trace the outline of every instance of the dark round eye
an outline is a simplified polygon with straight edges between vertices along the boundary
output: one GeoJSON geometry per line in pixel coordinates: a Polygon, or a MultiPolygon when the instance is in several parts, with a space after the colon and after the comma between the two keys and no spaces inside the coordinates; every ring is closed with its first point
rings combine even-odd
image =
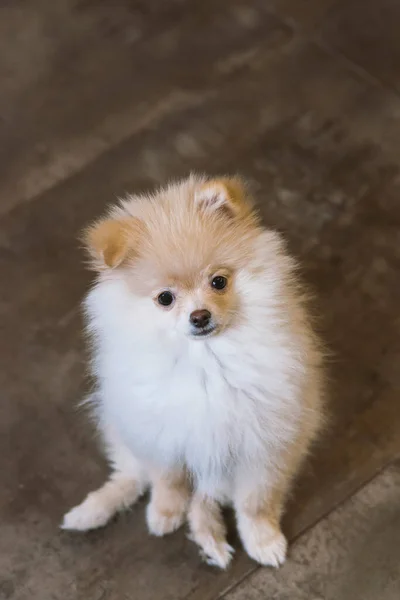
{"type": "Polygon", "coordinates": [[[161,293],[160,293],[158,297],[157,298],[158,303],[163,306],[169,306],[174,302],[175,298],[173,294],[169,291],[165,291],[161,293]]]}
{"type": "Polygon", "coordinates": [[[226,277],[222,276],[217,276],[212,279],[212,280],[211,284],[214,289],[219,290],[223,290],[226,286],[228,281],[226,277]]]}

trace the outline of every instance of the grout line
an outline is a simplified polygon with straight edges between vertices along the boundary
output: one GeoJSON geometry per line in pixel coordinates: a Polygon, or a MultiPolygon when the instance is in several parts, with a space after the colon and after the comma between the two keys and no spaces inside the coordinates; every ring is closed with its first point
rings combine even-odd
{"type": "MultiPolygon", "coordinates": [[[[161,112],[154,118],[149,118],[148,112],[133,131],[99,153],[66,176],[24,201],[20,202],[15,206],[0,215],[0,219],[9,215],[21,206],[30,204],[63,184],[67,181],[79,176],[83,172],[105,156],[115,151],[137,135],[151,127],[180,110],[189,110],[197,105],[197,93],[187,93],[183,90],[168,94],[152,107],[149,112],[161,112]],[[172,105],[165,110],[164,103],[172,105]],[[161,105],[162,110],[158,111],[161,105]]],[[[339,62],[344,68],[370,84],[380,87],[383,91],[393,94],[400,100],[400,92],[395,88],[389,86],[374,76],[337,49],[326,43],[313,31],[310,33],[304,32],[295,19],[283,16],[271,6],[267,11],[293,33],[293,38],[289,44],[293,44],[296,40],[314,45],[327,53],[339,62]]],[[[222,82],[222,87],[219,86],[217,91],[209,89],[202,90],[207,100],[219,95],[219,91],[229,85],[229,80],[222,82]]],[[[313,26],[313,30],[317,29],[324,16],[321,21],[313,26]]]]}
{"type": "MultiPolygon", "coordinates": [[[[368,477],[351,491],[324,513],[316,519],[316,521],[307,526],[300,532],[290,539],[290,546],[297,542],[301,538],[317,526],[321,522],[326,519],[338,509],[349,501],[363,489],[393,465],[400,459],[400,452],[398,454],[376,470],[372,475],[368,477]]],[[[221,600],[237,588],[247,579],[260,569],[265,568],[260,565],[256,565],[242,576],[230,586],[226,587],[216,598],[216,600],[221,600]]]]}
{"type": "Polygon", "coordinates": [[[400,90],[399,88],[372,74],[364,67],[357,62],[350,58],[336,46],[325,42],[324,41],[318,31],[323,22],[332,14],[341,2],[333,4],[320,19],[311,25],[309,31],[305,31],[295,18],[282,16],[274,7],[270,7],[270,12],[279,20],[294,31],[299,38],[313,44],[326,52],[331,56],[337,59],[345,65],[348,70],[356,74],[365,81],[378,87],[384,91],[392,93],[400,99],[400,90]]]}
{"type": "Polygon", "coordinates": [[[392,85],[380,78],[372,74],[357,62],[350,58],[345,53],[335,46],[333,46],[323,41],[320,37],[317,36],[312,38],[312,41],[319,47],[324,50],[332,56],[338,59],[350,70],[369,83],[381,88],[383,92],[388,92],[396,96],[400,101],[400,91],[397,87],[392,85]]]}
{"type": "MultiPolygon", "coordinates": [[[[327,10],[326,14],[315,22],[307,33],[295,19],[280,14],[278,9],[272,6],[268,8],[268,12],[291,31],[295,39],[313,44],[337,60],[345,69],[359,77],[363,80],[395,96],[400,102],[400,90],[394,86],[388,84],[370,73],[363,67],[351,59],[344,53],[334,46],[325,43],[318,32],[321,24],[334,9],[336,5],[327,10]]],[[[0,217],[7,216],[22,205],[29,204],[54,189],[77,176],[103,157],[110,153],[135,136],[141,131],[146,130],[149,126],[158,121],[160,116],[162,120],[179,110],[189,109],[196,105],[196,94],[185,94],[185,90],[179,90],[182,95],[172,96],[173,110],[160,111],[166,113],[157,116],[155,120],[149,120],[149,115],[145,114],[144,123],[138,123],[136,129],[94,156],[80,167],[74,170],[66,176],[24,201],[18,202],[18,204],[0,215],[0,217]]],[[[167,94],[165,98],[160,99],[161,104],[166,101],[171,103],[171,95],[167,94]]],[[[210,89],[204,89],[205,96],[214,96],[210,89]]],[[[154,110],[160,107],[157,102],[155,107],[150,107],[154,110]]]]}
{"type": "Polygon", "coordinates": [[[260,565],[256,565],[251,568],[236,581],[232,584],[226,588],[217,596],[215,600],[221,600],[224,598],[230,593],[240,586],[243,582],[263,567],[260,565]]]}

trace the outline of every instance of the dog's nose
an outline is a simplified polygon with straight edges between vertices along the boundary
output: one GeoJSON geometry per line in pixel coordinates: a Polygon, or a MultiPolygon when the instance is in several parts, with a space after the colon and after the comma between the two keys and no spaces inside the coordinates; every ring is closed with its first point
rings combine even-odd
{"type": "Polygon", "coordinates": [[[197,310],[193,311],[190,315],[190,321],[193,326],[197,328],[202,328],[206,327],[209,323],[211,319],[211,314],[208,310],[204,309],[200,309],[202,310],[197,310]]]}

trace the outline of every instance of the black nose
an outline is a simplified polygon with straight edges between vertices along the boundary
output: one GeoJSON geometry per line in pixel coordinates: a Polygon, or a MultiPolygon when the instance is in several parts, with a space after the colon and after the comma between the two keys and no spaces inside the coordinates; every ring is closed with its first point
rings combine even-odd
{"type": "Polygon", "coordinates": [[[193,326],[197,328],[202,328],[206,327],[209,323],[211,319],[211,314],[208,310],[204,309],[200,310],[196,310],[191,313],[190,317],[190,321],[193,326]]]}

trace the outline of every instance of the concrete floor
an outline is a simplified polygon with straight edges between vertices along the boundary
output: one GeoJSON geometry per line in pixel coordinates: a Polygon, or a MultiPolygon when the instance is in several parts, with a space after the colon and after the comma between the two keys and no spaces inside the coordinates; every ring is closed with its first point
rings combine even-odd
{"type": "Polygon", "coordinates": [[[225,600],[325,600],[397,600],[400,596],[400,463],[387,469],[293,544],[288,562],[278,572],[260,568],[224,596],[225,600]]]}
{"type": "Polygon", "coordinates": [[[398,489],[398,467],[394,465],[362,490],[363,486],[400,456],[399,370],[400,341],[400,97],[400,4],[395,0],[156,0],[96,0],[18,0],[2,3],[0,10],[0,335],[2,401],[0,405],[0,598],[80,600],[211,600],[225,594],[260,597],[328,599],[367,598],[378,588],[391,600],[400,583],[394,560],[400,525],[394,499],[398,489]],[[201,563],[196,550],[181,532],[165,540],[152,539],[146,534],[142,504],[101,531],[82,537],[59,532],[61,514],[102,481],[106,471],[87,424],[74,407],[86,390],[84,345],[82,341],[79,303],[90,282],[77,241],[81,228],[123,192],[146,189],[192,170],[214,173],[239,171],[252,180],[266,222],[284,232],[291,248],[303,264],[304,277],[314,288],[322,317],[320,326],[332,352],[330,364],[332,426],[298,483],[283,525],[290,539],[298,539],[282,572],[257,571],[239,548],[230,571],[219,574],[201,563]],[[349,535],[342,555],[342,531],[349,535]]]}

